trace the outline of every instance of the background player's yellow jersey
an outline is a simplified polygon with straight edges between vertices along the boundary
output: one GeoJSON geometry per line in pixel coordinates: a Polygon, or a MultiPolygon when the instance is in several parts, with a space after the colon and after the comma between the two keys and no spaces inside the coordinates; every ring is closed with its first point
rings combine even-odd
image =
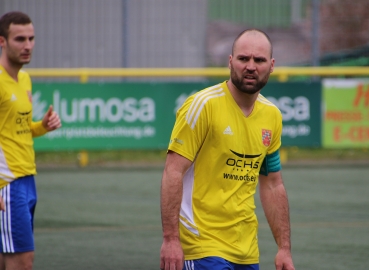
{"type": "Polygon", "coordinates": [[[27,175],[32,175],[36,174],[33,144],[33,137],[45,134],[47,132],[41,122],[32,122],[32,104],[31,81],[29,75],[21,70],[18,74],[18,81],[15,81],[6,71],[1,65],[0,68],[0,189],[17,178],[27,175]]]}
{"type": "Polygon", "coordinates": [[[282,116],[278,108],[260,94],[250,115],[246,117],[236,103],[227,86],[226,82],[219,84],[201,91],[189,97],[177,113],[177,117],[168,148],[194,162],[185,175],[183,181],[183,195],[180,213],[180,235],[186,261],[211,256],[219,256],[232,262],[242,264],[253,264],[259,262],[259,254],[257,238],[258,225],[255,210],[254,196],[258,182],[260,167],[266,155],[273,153],[278,150],[281,144],[282,116]]]}

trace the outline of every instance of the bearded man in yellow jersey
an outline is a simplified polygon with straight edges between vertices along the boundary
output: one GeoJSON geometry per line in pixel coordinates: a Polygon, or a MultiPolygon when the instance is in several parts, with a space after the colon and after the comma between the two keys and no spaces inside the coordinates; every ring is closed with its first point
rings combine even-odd
{"type": "Polygon", "coordinates": [[[0,269],[12,270],[19,269],[32,269],[34,254],[33,219],[37,198],[34,176],[36,172],[33,144],[33,137],[40,136],[61,126],[60,118],[53,110],[51,105],[42,120],[38,122],[32,122],[32,87],[29,75],[21,69],[23,65],[30,63],[34,42],[34,28],[30,19],[26,14],[19,12],[10,12],[3,15],[0,19],[0,44],[1,48],[0,65],[0,193],[1,197],[0,230],[1,235],[0,248],[0,269]]]}
{"type": "Polygon", "coordinates": [[[205,89],[189,97],[178,111],[170,140],[161,186],[161,208],[163,235],[160,259],[160,268],[167,270],[191,269],[228,270],[259,270],[258,224],[255,212],[254,195],[258,184],[263,208],[278,247],[274,266],[279,270],[294,270],[291,252],[289,210],[287,195],[282,179],[279,152],[281,144],[282,116],[278,108],[260,94],[261,89],[266,85],[270,74],[273,70],[275,61],[272,57],[272,44],[266,33],[256,29],[251,29],[243,32],[235,39],[229,61],[230,79],[224,82],[205,89]]]}

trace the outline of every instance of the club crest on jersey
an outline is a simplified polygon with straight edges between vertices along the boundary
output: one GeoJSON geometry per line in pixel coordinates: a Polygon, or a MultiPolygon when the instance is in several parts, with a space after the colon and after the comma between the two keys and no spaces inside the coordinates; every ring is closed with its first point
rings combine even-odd
{"type": "Polygon", "coordinates": [[[32,103],[32,92],[29,90],[27,90],[27,94],[30,102],[32,103]]]}
{"type": "Polygon", "coordinates": [[[262,141],[264,145],[268,147],[269,146],[271,142],[272,132],[271,130],[263,129],[262,130],[262,141]]]}

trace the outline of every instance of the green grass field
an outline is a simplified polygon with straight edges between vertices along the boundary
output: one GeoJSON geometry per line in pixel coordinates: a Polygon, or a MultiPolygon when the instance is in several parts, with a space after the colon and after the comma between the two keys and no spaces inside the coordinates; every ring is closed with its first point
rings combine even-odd
{"type": "MultiPolygon", "coordinates": [[[[86,151],[88,158],[88,166],[104,168],[108,167],[119,168],[123,167],[128,168],[134,167],[138,168],[142,168],[163,166],[166,155],[166,150],[131,150],[123,149],[121,150],[111,149],[109,150],[96,150],[86,151]]],[[[281,159],[285,158],[287,164],[327,164],[347,162],[358,162],[367,164],[369,167],[369,148],[343,149],[306,148],[294,147],[285,147],[281,149],[281,159]]],[[[37,168],[78,168],[80,164],[80,151],[56,151],[54,152],[36,152],[37,168]]]]}
{"type": "MultiPolygon", "coordinates": [[[[36,210],[35,227],[36,253],[34,270],[88,269],[159,269],[159,257],[161,242],[161,230],[159,198],[162,168],[133,170],[125,169],[85,169],[55,170],[40,169],[37,178],[39,202],[36,210]]],[[[293,255],[296,269],[319,269],[339,270],[348,269],[363,270],[368,268],[369,240],[369,166],[354,167],[324,166],[287,167],[282,170],[290,201],[292,232],[293,255]]],[[[262,270],[274,269],[273,263],[276,247],[257,198],[257,210],[260,225],[259,236],[261,257],[259,262],[262,270]]]]}

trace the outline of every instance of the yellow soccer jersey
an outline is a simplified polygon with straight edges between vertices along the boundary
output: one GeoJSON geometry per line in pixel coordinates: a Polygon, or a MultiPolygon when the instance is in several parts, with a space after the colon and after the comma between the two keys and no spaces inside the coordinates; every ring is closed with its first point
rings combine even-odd
{"type": "Polygon", "coordinates": [[[33,144],[33,137],[45,134],[47,131],[42,125],[41,121],[37,122],[32,122],[32,105],[31,80],[27,73],[20,71],[18,75],[18,82],[11,78],[4,68],[0,65],[0,189],[17,178],[27,175],[32,175],[36,174],[33,144]]]}
{"type": "Polygon", "coordinates": [[[240,264],[253,264],[259,262],[259,255],[257,235],[258,224],[255,212],[254,196],[258,182],[260,167],[266,155],[273,153],[278,150],[281,144],[282,116],[277,107],[259,94],[252,113],[246,118],[233,98],[225,82],[201,91],[189,97],[177,113],[177,117],[168,148],[194,162],[185,175],[183,181],[183,195],[180,213],[180,235],[186,261],[211,256],[219,256],[232,262],[240,264]]]}

